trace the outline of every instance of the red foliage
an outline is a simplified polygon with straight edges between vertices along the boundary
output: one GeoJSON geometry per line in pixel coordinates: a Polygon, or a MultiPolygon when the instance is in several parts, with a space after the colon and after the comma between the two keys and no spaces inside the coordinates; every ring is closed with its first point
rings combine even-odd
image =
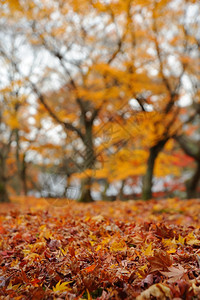
{"type": "Polygon", "coordinates": [[[136,201],[107,203],[101,202],[83,205],[71,202],[60,208],[49,205],[45,208],[13,209],[9,210],[9,205],[7,205],[7,212],[1,212],[0,219],[0,299],[122,299],[166,299],[171,298],[190,299],[200,296],[200,237],[199,222],[200,204],[199,200],[183,201],[174,198],[169,200],[142,202],[136,201]]]}

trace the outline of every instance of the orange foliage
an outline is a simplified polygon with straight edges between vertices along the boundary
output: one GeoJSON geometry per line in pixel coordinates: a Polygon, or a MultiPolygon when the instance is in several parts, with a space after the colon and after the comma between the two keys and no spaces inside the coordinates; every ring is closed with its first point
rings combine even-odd
{"type": "Polygon", "coordinates": [[[22,199],[18,198],[16,204],[6,205],[1,204],[0,225],[0,292],[1,298],[5,297],[21,299],[33,297],[40,299],[56,297],[60,299],[122,299],[149,299],[154,296],[158,299],[188,298],[198,297],[200,293],[199,286],[199,250],[200,244],[199,221],[200,204],[198,200],[182,201],[177,199],[143,202],[139,201],[117,202],[112,203],[98,202],[94,204],[83,205],[65,200],[60,202],[61,207],[55,207],[48,200],[26,198],[22,199]],[[26,206],[22,207],[23,201],[26,201],[26,206]]]}

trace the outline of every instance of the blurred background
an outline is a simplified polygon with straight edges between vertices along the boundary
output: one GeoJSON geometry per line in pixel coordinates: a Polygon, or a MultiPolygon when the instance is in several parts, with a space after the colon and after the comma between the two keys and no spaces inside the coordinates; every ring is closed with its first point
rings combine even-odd
{"type": "Polygon", "coordinates": [[[96,200],[116,200],[163,198],[167,197],[200,198],[200,2],[193,0],[78,0],[58,0],[12,1],[1,1],[0,37],[0,202],[7,202],[12,196],[27,196],[72,199],[85,202],[96,200]]]}

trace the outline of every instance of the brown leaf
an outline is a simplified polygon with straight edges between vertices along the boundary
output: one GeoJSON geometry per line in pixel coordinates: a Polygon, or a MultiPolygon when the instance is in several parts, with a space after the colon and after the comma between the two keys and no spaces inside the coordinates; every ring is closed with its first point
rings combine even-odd
{"type": "Polygon", "coordinates": [[[153,284],[153,274],[150,274],[146,276],[142,281],[141,286],[146,288],[147,287],[148,287],[153,284]]]}
{"type": "Polygon", "coordinates": [[[162,250],[154,250],[154,256],[147,258],[148,262],[149,261],[151,268],[151,272],[158,271],[167,271],[169,266],[173,265],[172,264],[172,260],[168,253],[162,250]]]}
{"type": "Polygon", "coordinates": [[[156,230],[155,234],[158,236],[162,237],[163,238],[174,238],[174,234],[173,230],[168,228],[163,224],[159,224],[159,225],[160,226],[156,225],[156,230]]]}
{"type": "Polygon", "coordinates": [[[69,252],[72,257],[76,256],[75,255],[75,250],[73,246],[69,246],[71,247],[68,247],[69,252]]]}
{"type": "Polygon", "coordinates": [[[182,278],[186,272],[186,270],[180,265],[177,266],[179,267],[174,267],[172,266],[168,268],[168,272],[160,272],[164,275],[169,278],[168,282],[173,282],[182,278]]]}

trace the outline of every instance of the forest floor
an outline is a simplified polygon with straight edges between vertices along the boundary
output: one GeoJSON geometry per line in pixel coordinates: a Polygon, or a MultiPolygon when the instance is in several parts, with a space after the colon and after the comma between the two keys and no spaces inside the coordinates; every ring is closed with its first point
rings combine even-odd
{"type": "Polygon", "coordinates": [[[79,204],[75,202],[66,200],[51,200],[27,198],[14,198],[11,204],[0,204],[0,299],[90,299],[131,299],[200,299],[200,200],[187,200],[172,199],[144,202],[140,201],[114,202],[98,202],[90,204],[79,204]]]}

